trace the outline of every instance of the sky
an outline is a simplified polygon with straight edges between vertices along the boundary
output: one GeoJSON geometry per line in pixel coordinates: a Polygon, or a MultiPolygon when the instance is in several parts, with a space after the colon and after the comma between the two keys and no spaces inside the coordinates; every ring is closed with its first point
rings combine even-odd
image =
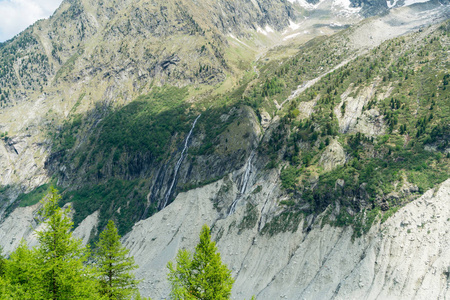
{"type": "Polygon", "coordinates": [[[58,7],[63,0],[0,0],[0,42],[10,39],[36,21],[40,19],[49,17],[58,7]]]}

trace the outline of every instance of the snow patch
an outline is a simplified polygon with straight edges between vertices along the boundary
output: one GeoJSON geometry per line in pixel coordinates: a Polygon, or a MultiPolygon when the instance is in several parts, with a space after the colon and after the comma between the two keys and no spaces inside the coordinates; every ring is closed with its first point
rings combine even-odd
{"type": "Polygon", "coordinates": [[[308,10],[313,10],[318,8],[319,6],[324,0],[319,1],[317,4],[313,4],[306,2],[308,1],[302,0],[287,0],[291,3],[297,3],[302,7],[308,10]]]}
{"type": "MultiPolygon", "coordinates": [[[[405,0],[403,4],[399,6],[409,6],[418,3],[425,3],[431,1],[429,0],[405,0]]],[[[394,1],[389,0],[386,2],[389,9],[390,8],[396,7],[399,2],[399,0],[392,0],[394,1]]]]}
{"type": "Polygon", "coordinates": [[[247,44],[243,42],[233,35],[233,34],[230,33],[227,35],[241,44],[249,48],[251,48],[251,47],[247,45],[247,44]]]}
{"type": "Polygon", "coordinates": [[[387,4],[388,8],[392,8],[395,7],[398,2],[398,0],[394,0],[393,2],[389,0],[387,2],[387,4]]]}
{"type": "Polygon", "coordinates": [[[295,23],[291,20],[289,20],[289,28],[293,30],[295,30],[299,28],[300,28],[300,24],[302,23],[297,24],[295,23]]]}
{"type": "Polygon", "coordinates": [[[273,33],[275,31],[268,25],[265,26],[265,31],[269,33],[273,33]]]}
{"type": "Polygon", "coordinates": [[[297,32],[299,33],[295,33],[287,36],[282,39],[285,41],[289,39],[293,38],[303,33],[301,32],[297,32]]]}
{"type": "Polygon", "coordinates": [[[261,27],[257,26],[257,28],[256,28],[258,33],[262,33],[262,34],[267,36],[269,33],[273,33],[275,31],[268,25],[267,24],[263,30],[261,27]]]}
{"type": "Polygon", "coordinates": [[[258,25],[257,30],[258,33],[262,33],[262,34],[267,36],[268,34],[268,32],[260,27],[258,25]]]}
{"type": "Polygon", "coordinates": [[[342,24],[337,22],[335,23],[333,22],[332,24],[331,22],[329,26],[332,27],[339,27],[344,26],[342,24]]]}
{"type": "Polygon", "coordinates": [[[355,14],[359,12],[361,9],[361,7],[351,7],[351,3],[350,0],[334,0],[332,6],[333,9],[338,10],[345,13],[355,14]]]}
{"type": "Polygon", "coordinates": [[[422,3],[429,2],[429,0],[405,0],[404,6],[408,6],[418,3],[422,3]]]}
{"type": "MultiPolygon", "coordinates": [[[[298,30],[304,22],[303,21],[298,23],[294,23],[293,21],[289,19],[289,26],[283,31],[282,35],[286,35],[288,33],[292,33],[294,31],[298,30]]],[[[306,16],[305,19],[307,19],[306,16]]]]}

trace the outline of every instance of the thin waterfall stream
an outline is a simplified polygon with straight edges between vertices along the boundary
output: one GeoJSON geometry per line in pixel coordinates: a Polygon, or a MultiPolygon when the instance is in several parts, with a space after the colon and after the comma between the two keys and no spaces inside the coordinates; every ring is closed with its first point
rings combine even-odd
{"type": "Polygon", "coordinates": [[[243,177],[241,188],[236,198],[230,207],[228,215],[229,216],[235,212],[236,206],[239,201],[245,193],[247,188],[247,185],[249,180],[252,167],[252,162],[254,155],[255,157],[255,152],[253,149],[246,163],[246,168],[243,177]]]}
{"type": "Polygon", "coordinates": [[[182,151],[181,155],[176,164],[174,170],[173,178],[168,190],[167,191],[165,195],[164,200],[163,209],[165,208],[170,197],[177,178],[177,175],[183,161],[186,155],[186,151],[187,151],[190,138],[196,125],[198,119],[200,118],[201,114],[194,120],[194,121],[190,131],[189,132],[186,138],[183,150],[182,151]]]}

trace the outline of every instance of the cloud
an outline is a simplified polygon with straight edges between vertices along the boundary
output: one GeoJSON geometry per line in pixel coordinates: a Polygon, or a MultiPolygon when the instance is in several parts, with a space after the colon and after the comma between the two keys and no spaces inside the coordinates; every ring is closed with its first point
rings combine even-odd
{"type": "Polygon", "coordinates": [[[49,17],[58,7],[63,0],[0,0],[0,41],[4,41],[11,38],[25,29],[37,20],[49,17]]]}

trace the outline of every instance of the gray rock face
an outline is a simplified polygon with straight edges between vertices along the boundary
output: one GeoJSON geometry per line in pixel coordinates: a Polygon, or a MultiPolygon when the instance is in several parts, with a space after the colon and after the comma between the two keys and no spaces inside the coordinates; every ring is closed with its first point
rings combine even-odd
{"type": "Polygon", "coordinates": [[[1,245],[4,254],[8,254],[15,250],[18,246],[21,240],[31,236],[34,227],[36,227],[36,223],[34,221],[34,213],[36,209],[36,206],[28,206],[30,207],[18,208],[15,210],[1,223],[0,228],[0,235],[1,245]]]}
{"type": "Polygon", "coordinates": [[[224,261],[229,265],[236,280],[233,290],[233,299],[245,299],[254,294],[260,299],[422,299],[427,296],[436,299],[450,297],[446,273],[450,264],[450,234],[448,228],[450,216],[450,179],[435,190],[431,190],[400,210],[383,224],[377,223],[366,236],[352,240],[352,230],[348,228],[321,227],[319,223],[312,224],[312,231],[305,232],[301,229],[291,232],[278,233],[271,237],[259,234],[271,202],[276,202],[276,185],[266,183],[259,194],[247,201],[255,204],[258,221],[253,228],[242,230],[243,218],[246,212],[242,206],[229,218],[219,219],[211,201],[223,185],[223,181],[181,195],[165,210],[146,220],[139,222],[123,240],[140,266],[138,276],[146,279],[141,285],[142,293],[161,300],[168,295],[169,289],[165,276],[167,262],[174,259],[177,250],[182,248],[193,249],[198,239],[197,235],[203,223],[213,226],[213,236],[216,240],[224,261]]]}
{"type": "MultiPolygon", "coordinates": [[[[140,286],[142,294],[158,299],[165,299],[169,293],[169,284],[165,278],[167,262],[174,259],[179,248],[194,250],[201,226],[206,223],[212,227],[212,236],[216,241],[224,262],[229,266],[236,280],[233,290],[233,299],[248,299],[254,294],[259,299],[423,299],[445,299],[450,297],[447,274],[450,263],[450,179],[405,206],[383,224],[377,219],[369,232],[360,238],[352,239],[352,229],[322,225],[320,216],[315,220],[300,219],[298,228],[290,231],[277,231],[270,233],[263,228],[279,213],[278,201],[283,200],[276,171],[262,176],[254,173],[250,174],[246,192],[242,195],[234,213],[229,216],[226,212],[240,191],[240,179],[247,165],[220,181],[178,195],[175,201],[153,216],[136,224],[131,232],[123,237],[123,242],[140,266],[136,275],[144,280],[140,286]],[[308,230],[304,230],[304,223],[308,224],[308,230]]],[[[7,254],[16,248],[21,238],[25,238],[31,246],[37,243],[30,226],[36,227],[34,216],[37,207],[17,208],[0,225],[0,244],[7,254]]],[[[97,221],[95,213],[83,221],[75,231],[75,235],[86,241],[97,221]]]]}
{"type": "Polygon", "coordinates": [[[334,140],[333,140],[323,153],[320,159],[319,164],[323,167],[325,171],[329,171],[332,170],[338,166],[341,165],[345,164],[346,160],[346,157],[345,152],[343,148],[339,143],[338,141],[334,140]]]}

